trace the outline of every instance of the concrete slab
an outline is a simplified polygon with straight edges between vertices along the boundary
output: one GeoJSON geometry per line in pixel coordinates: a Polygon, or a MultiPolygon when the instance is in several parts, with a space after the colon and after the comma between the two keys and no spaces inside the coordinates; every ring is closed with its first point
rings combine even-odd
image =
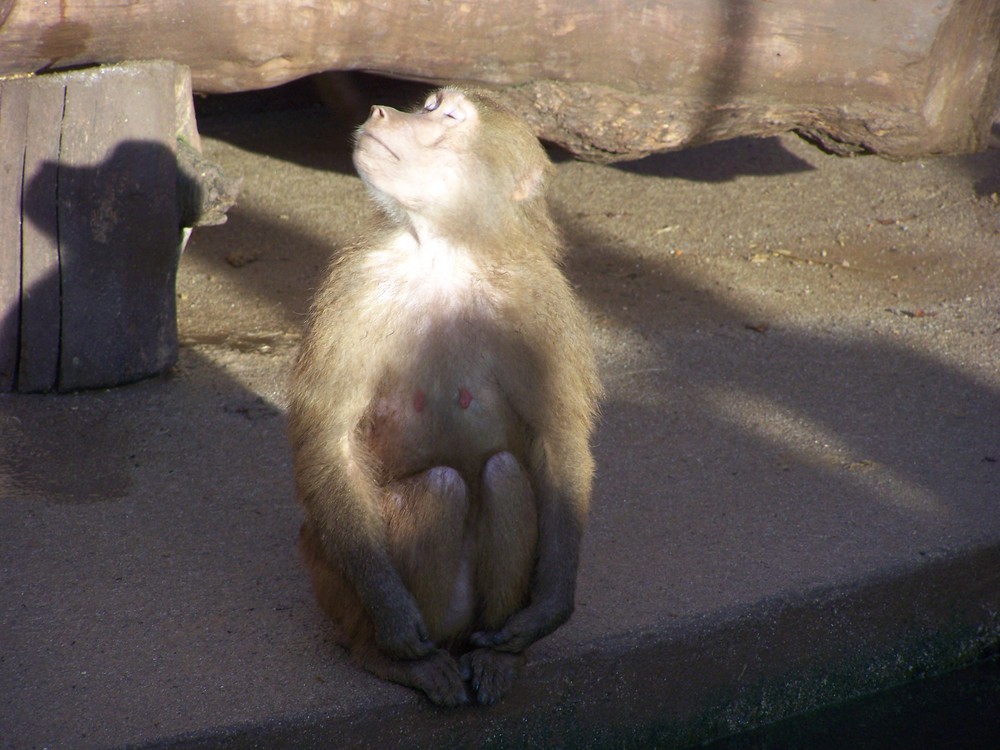
{"type": "Polygon", "coordinates": [[[200,122],[208,156],[246,181],[227,226],[196,232],[180,267],[181,362],[169,376],[111,391],[56,397],[0,396],[0,747],[319,747],[686,746],[849,697],[972,662],[1000,643],[1000,152],[901,164],[830,157],[794,137],[736,141],[609,168],[561,160],[552,184],[553,205],[573,248],[566,267],[590,313],[608,394],[596,446],[600,471],[580,576],[578,610],[569,624],[533,649],[528,670],[514,693],[498,707],[447,712],[352,668],[332,642],[294,551],[298,524],[283,418],[284,385],[308,300],[329,257],[361,228],[368,202],[349,166],[345,130],[321,109],[215,115],[200,122]]]}

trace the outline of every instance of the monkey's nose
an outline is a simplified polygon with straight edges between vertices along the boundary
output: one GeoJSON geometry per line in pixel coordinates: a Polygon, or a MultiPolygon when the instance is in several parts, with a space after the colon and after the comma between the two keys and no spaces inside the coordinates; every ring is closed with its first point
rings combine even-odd
{"type": "Polygon", "coordinates": [[[385,109],[379,105],[373,105],[371,108],[369,118],[385,119],[386,115],[385,109]]]}

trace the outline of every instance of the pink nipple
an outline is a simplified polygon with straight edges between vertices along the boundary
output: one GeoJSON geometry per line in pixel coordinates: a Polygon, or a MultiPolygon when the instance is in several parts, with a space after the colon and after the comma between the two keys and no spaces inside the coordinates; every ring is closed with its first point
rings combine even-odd
{"type": "Polygon", "coordinates": [[[463,409],[467,409],[470,405],[473,400],[473,396],[469,390],[463,387],[459,391],[459,406],[463,409]]]}

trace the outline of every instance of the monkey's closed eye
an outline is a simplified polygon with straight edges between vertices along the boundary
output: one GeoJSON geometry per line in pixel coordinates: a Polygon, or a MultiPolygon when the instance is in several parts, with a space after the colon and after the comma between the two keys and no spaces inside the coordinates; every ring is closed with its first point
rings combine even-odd
{"type": "Polygon", "coordinates": [[[427,112],[431,112],[436,110],[440,106],[442,99],[442,94],[437,94],[432,96],[425,102],[424,109],[427,112]]]}

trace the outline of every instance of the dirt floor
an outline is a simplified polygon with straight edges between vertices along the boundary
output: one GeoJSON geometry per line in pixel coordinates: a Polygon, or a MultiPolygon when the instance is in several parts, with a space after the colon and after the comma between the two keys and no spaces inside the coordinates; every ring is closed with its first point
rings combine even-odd
{"type": "MultiPolygon", "coordinates": [[[[596,578],[585,576],[583,594],[608,598],[651,624],[662,614],[659,602],[644,595],[646,582],[629,571],[669,568],[680,555],[691,579],[666,593],[678,615],[705,605],[711,591],[757,596],[779,570],[793,570],[796,585],[831,583],[848,568],[872,566],[948,548],[948,538],[980,533],[984,517],[1000,520],[1000,265],[1000,152],[899,164],[872,158],[831,157],[796,136],[732,141],[611,167],[559,159],[551,188],[552,205],[571,247],[565,267],[591,315],[608,396],[597,442],[601,466],[590,548],[616,547],[596,578]],[[891,522],[893,529],[876,545],[851,529],[891,522]],[[623,547],[610,535],[624,526],[649,539],[623,547]],[[655,539],[669,540],[658,560],[647,557],[655,539]],[[702,530],[691,522],[708,511],[716,521],[702,530]]],[[[244,192],[229,226],[197,233],[182,264],[180,324],[184,345],[229,372],[234,358],[252,351],[284,361],[292,354],[312,291],[332,253],[362,230],[370,203],[350,165],[345,133],[320,109],[290,115],[218,118],[204,123],[208,155],[245,178],[244,192]]],[[[277,367],[274,384],[245,383],[280,411],[285,368],[277,367]]]]}
{"type": "Polygon", "coordinates": [[[596,442],[598,476],[580,576],[578,607],[571,623],[535,647],[522,690],[496,709],[444,719],[407,691],[378,682],[347,665],[312,599],[295,550],[298,521],[284,431],[285,384],[309,302],[330,258],[363,228],[371,205],[349,162],[349,130],[323,107],[269,110],[245,105],[204,108],[199,122],[206,155],[244,182],[227,225],[197,230],[181,261],[178,292],[181,359],[170,375],[112,391],[58,397],[4,396],[0,407],[0,747],[100,747],[253,735],[253,726],[313,727],[284,746],[323,744],[318,738],[376,736],[397,745],[448,729],[456,744],[527,742],[562,727],[685,724],[668,741],[702,741],[839,698],[968,661],[1000,642],[1000,343],[1000,151],[903,163],[829,156],[796,136],[733,141],[611,166],[585,164],[554,155],[551,203],[570,245],[565,268],[589,313],[607,394],[596,442]],[[817,682],[815,670],[834,659],[844,665],[837,687],[817,682]],[[711,699],[728,690],[742,697],[705,719],[711,699]],[[912,609],[926,596],[943,604],[926,617],[912,609]],[[961,635],[920,647],[918,635],[933,632],[961,635]],[[549,729],[528,728],[532,712],[548,721],[549,729]],[[776,679],[792,689],[758,692],[776,679]]]}

